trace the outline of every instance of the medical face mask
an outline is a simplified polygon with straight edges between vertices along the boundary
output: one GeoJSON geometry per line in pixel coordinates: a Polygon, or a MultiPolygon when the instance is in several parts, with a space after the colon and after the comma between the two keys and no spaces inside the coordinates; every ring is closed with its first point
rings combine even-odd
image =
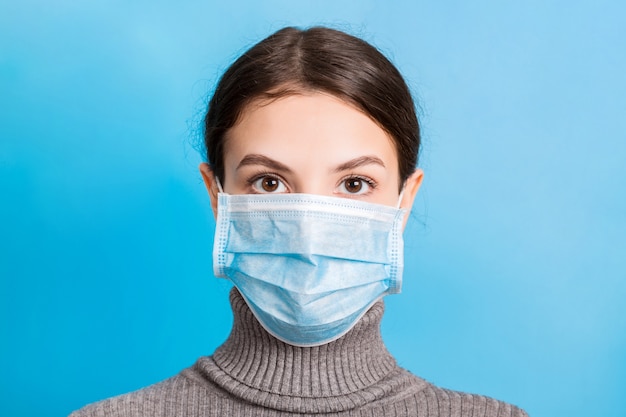
{"type": "Polygon", "coordinates": [[[400,292],[403,263],[402,227],[405,210],[351,199],[304,194],[261,195],[257,194],[233,195],[218,193],[218,212],[213,255],[215,276],[231,279],[260,323],[270,334],[287,343],[297,346],[313,346],[325,344],[340,337],[350,330],[374,303],[385,295],[400,292]]]}

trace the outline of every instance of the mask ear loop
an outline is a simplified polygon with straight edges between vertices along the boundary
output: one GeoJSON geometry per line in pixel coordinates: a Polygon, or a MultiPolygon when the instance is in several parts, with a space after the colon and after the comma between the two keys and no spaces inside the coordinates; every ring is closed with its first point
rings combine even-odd
{"type": "Polygon", "coordinates": [[[218,190],[219,193],[224,193],[221,183],[219,179],[219,177],[215,176],[215,180],[218,190]]]}
{"type": "Polygon", "coordinates": [[[398,209],[402,208],[400,206],[402,201],[405,190],[406,183],[405,183],[399,195],[399,196],[396,208],[398,209]]]}

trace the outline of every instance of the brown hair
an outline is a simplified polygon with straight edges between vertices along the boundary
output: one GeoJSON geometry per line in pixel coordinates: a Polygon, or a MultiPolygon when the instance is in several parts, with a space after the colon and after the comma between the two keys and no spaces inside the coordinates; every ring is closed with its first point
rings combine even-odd
{"type": "Polygon", "coordinates": [[[413,100],[406,84],[400,73],[386,57],[369,43],[340,31],[323,27],[315,27],[304,30],[288,27],[278,31],[256,44],[235,61],[222,76],[210,101],[204,121],[204,141],[208,161],[215,175],[223,180],[224,172],[223,151],[226,132],[235,125],[244,108],[253,100],[261,98],[276,98],[305,91],[323,91],[342,99],[364,112],[392,137],[398,157],[400,185],[415,171],[420,144],[420,131],[413,100]]]}

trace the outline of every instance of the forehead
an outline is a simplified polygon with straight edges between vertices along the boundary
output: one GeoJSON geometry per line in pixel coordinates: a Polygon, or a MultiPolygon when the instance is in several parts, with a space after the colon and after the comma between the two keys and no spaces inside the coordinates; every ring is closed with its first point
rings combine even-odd
{"type": "Polygon", "coordinates": [[[393,139],[377,123],[355,106],[330,94],[319,92],[290,94],[276,99],[264,99],[254,100],[245,107],[238,121],[228,132],[225,138],[224,155],[225,159],[232,155],[247,152],[287,154],[292,157],[294,154],[317,155],[322,148],[327,158],[341,158],[343,154],[365,152],[378,154],[392,160],[397,167],[397,158],[393,139]]]}

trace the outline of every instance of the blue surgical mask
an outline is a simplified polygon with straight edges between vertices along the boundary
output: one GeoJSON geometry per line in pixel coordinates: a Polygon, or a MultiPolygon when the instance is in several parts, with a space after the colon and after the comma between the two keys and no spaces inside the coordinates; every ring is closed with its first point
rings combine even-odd
{"type": "Polygon", "coordinates": [[[260,323],[270,334],[287,343],[297,346],[317,346],[333,341],[348,332],[374,303],[386,294],[399,293],[401,289],[403,262],[402,226],[405,210],[351,199],[304,194],[255,194],[233,195],[218,193],[218,212],[213,255],[215,276],[231,279],[260,323]]]}

